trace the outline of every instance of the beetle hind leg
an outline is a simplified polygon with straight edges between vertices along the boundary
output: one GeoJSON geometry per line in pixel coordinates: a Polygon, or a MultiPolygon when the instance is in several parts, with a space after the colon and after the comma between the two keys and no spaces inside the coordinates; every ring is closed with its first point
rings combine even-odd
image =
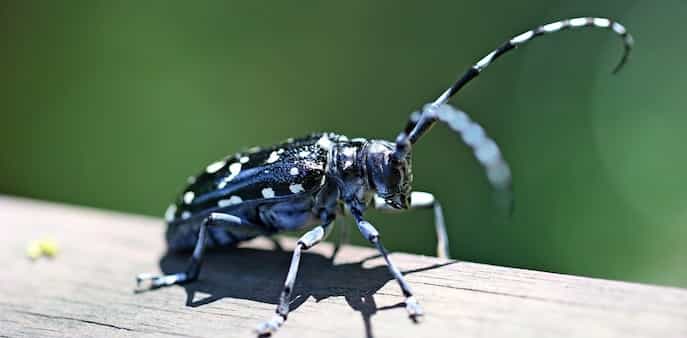
{"type": "Polygon", "coordinates": [[[153,289],[176,284],[181,284],[193,281],[197,279],[199,274],[203,259],[203,255],[207,242],[208,232],[208,228],[214,225],[226,223],[241,224],[241,218],[232,215],[219,213],[213,213],[203,220],[199,229],[197,240],[192,255],[185,271],[171,274],[160,274],[142,273],[136,276],[137,290],[153,289]],[[144,282],[148,282],[147,287],[140,287],[144,282]]]}
{"type": "MultiPolygon", "coordinates": [[[[425,192],[415,191],[411,193],[411,202],[410,209],[426,209],[431,208],[434,212],[434,222],[437,241],[437,257],[442,258],[450,259],[449,242],[442,209],[440,204],[433,194],[425,192]]],[[[375,203],[374,204],[375,209],[390,212],[399,212],[404,210],[396,209],[388,205],[382,198],[375,196],[374,199],[375,203]]]]}

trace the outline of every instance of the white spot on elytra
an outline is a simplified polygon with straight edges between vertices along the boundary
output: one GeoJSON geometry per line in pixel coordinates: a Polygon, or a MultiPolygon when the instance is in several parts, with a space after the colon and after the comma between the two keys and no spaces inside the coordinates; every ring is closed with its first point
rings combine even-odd
{"type": "Polygon", "coordinates": [[[177,208],[175,204],[170,204],[166,210],[165,213],[165,219],[167,222],[171,222],[174,218],[174,216],[177,210],[177,208]]]}
{"type": "Polygon", "coordinates": [[[299,173],[299,171],[297,167],[292,167],[289,172],[293,176],[297,176],[299,173]]]}
{"type": "Polygon", "coordinates": [[[236,176],[240,173],[242,165],[240,164],[242,163],[235,163],[237,162],[233,163],[229,166],[230,175],[231,173],[229,180],[233,179],[236,176]]]}
{"type": "Polygon", "coordinates": [[[274,152],[271,152],[269,157],[266,161],[266,163],[272,163],[276,162],[279,158],[279,156],[276,151],[272,151],[274,152]]]}
{"type": "Polygon", "coordinates": [[[229,165],[229,171],[232,175],[236,176],[237,175],[241,172],[241,163],[237,163],[235,162],[229,165]]]}
{"type": "Polygon", "coordinates": [[[305,150],[298,153],[299,157],[304,158],[309,156],[310,155],[310,151],[305,150]]]}
{"type": "Polygon", "coordinates": [[[344,164],[343,169],[347,169],[351,167],[353,163],[352,161],[345,161],[344,164]]]}
{"type": "Polygon", "coordinates": [[[249,157],[247,156],[242,156],[239,160],[240,163],[243,164],[247,163],[249,161],[249,157]]]}
{"type": "Polygon", "coordinates": [[[206,167],[206,172],[210,174],[214,173],[223,168],[226,163],[225,161],[218,161],[211,164],[206,167]]]}
{"type": "Polygon", "coordinates": [[[323,149],[328,151],[329,150],[333,147],[333,142],[329,139],[327,135],[322,135],[318,141],[317,142],[318,145],[323,149]]]}
{"type": "Polygon", "coordinates": [[[240,172],[242,167],[241,163],[237,162],[233,162],[229,167],[229,169],[230,175],[226,177],[218,184],[218,188],[220,189],[224,188],[227,184],[229,182],[235,178],[240,172]]]}
{"type": "Polygon", "coordinates": [[[303,186],[300,184],[292,184],[289,186],[289,190],[293,193],[297,193],[305,191],[304,190],[303,186]]]}
{"type": "Polygon", "coordinates": [[[181,218],[185,220],[186,219],[187,219],[191,217],[191,213],[188,211],[184,211],[183,213],[182,211],[181,218]]]}
{"type": "Polygon", "coordinates": [[[184,203],[189,204],[192,202],[195,196],[194,192],[192,191],[188,191],[184,193],[183,198],[184,203]]]}
{"type": "Polygon", "coordinates": [[[243,200],[238,196],[232,196],[228,199],[223,199],[218,201],[218,206],[220,207],[224,207],[233,205],[241,203],[243,200]]]}
{"type": "Polygon", "coordinates": [[[284,153],[285,149],[281,148],[277,150],[277,154],[281,154],[284,153]]]}
{"type": "Polygon", "coordinates": [[[268,187],[269,188],[263,188],[261,192],[263,197],[266,198],[271,198],[275,196],[275,193],[273,189],[268,187]]]}

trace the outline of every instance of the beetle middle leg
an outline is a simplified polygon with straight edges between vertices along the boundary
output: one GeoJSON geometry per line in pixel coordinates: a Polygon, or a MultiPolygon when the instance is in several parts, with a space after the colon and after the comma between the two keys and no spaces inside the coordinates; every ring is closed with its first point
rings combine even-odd
{"type": "Polygon", "coordinates": [[[268,336],[278,330],[286,320],[290,309],[291,295],[298,270],[302,250],[306,250],[317,244],[324,239],[327,229],[331,224],[331,222],[326,224],[318,226],[305,233],[302,237],[300,237],[294,250],[290,265],[279,300],[275,315],[268,321],[261,323],[256,330],[260,336],[268,336]]]}
{"type": "Polygon", "coordinates": [[[344,220],[344,216],[339,216],[341,217],[337,217],[335,221],[337,226],[339,229],[339,234],[337,239],[334,244],[334,248],[330,257],[330,260],[333,261],[338,253],[342,246],[348,244],[349,239],[348,228],[348,224],[344,220]]]}
{"type": "MultiPolygon", "coordinates": [[[[449,243],[442,209],[440,204],[433,194],[425,192],[416,192],[411,192],[411,200],[410,209],[417,209],[432,208],[434,212],[434,220],[437,239],[437,257],[444,258],[450,258],[449,243]]],[[[381,198],[375,196],[374,208],[379,210],[391,212],[399,212],[404,210],[396,209],[390,206],[381,198]]]]}
{"type": "Polygon", "coordinates": [[[383,257],[391,274],[395,278],[399,285],[405,298],[406,309],[411,319],[415,321],[416,320],[423,315],[423,310],[415,298],[409,284],[407,282],[399,270],[390,259],[387,251],[381,243],[379,233],[373,225],[367,221],[363,219],[362,214],[356,210],[352,210],[352,213],[356,221],[359,230],[363,237],[376,247],[379,252],[383,257]]]}
{"type": "Polygon", "coordinates": [[[136,278],[138,287],[144,281],[150,280],[150,284],[149,288],[153,289],[171,285],[185,283],[196,280],[199,274],[207,241],[209,227],[224,224],[242,224],[241,218],[228,214],[220,213],[212,213],[201,222],[196,243],[192,255],[185,271],[177,273],[163,275],[146,273],[139,274],[136,278]]]}

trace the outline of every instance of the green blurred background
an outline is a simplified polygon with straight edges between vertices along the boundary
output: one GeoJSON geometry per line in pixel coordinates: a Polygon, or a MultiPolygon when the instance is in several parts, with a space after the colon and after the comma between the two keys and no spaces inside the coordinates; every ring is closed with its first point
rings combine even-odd
{"type": "MultiPolygon", "coordinates": [[[[609,16],[623,22],[636,37],[636,48],[627,67],[617,77],[609,74],[621,54],[621,42],[612,32],[596,29],[562,33],[538,40],[499,61],[451,101],[472,114],[498,142],[513,168],[517,207],[511,220],[499,219],[484,174],[468,149],[443,127],[437,127],[414,149],[415,190],[433,191],[444,204],[454,257],[465,260],[575,274],[687,287],[687,186],[684,127],[687,123],[684,62],[687,3],[683,1],[529,1],[525,4],[464,0],[441,2],[355,1],[337,2],[204,2],[16,1],[0,4],[2,18],[0,68],[2,76],[0,96],[0,193],[4,193],[159,216],[189,176],[211,161],[248,146],[268,144],[314,131],[333,130],[350,136],[394,138],[411,111],[437,96],[461,72],[506,39],[536,25],[561,18],[585,15],[609,16]]],[[[391,249],[434,255],[434,234],[429,210],[397,215],[369,213],[391,249]]],[[[352,233],[353,242],[363,244],[358,235],[352,233]]]]}

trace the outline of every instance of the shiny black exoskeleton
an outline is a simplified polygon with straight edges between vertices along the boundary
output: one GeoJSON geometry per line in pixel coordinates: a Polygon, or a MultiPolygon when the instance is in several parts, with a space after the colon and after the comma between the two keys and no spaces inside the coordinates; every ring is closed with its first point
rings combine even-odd
{"type": "Polygon", "coordinates": [[[320,133],[297,139],[290,139],[283,143],[267,148],[254,148],[210,164],[197,176],[189,178],[189,184],[167,211],[166,216],[169,225],[166,236],[169,248],[175,250],[191,249],[195,246],[200,225],[213,212],[233,215],[241,219],[240,223],[227,223],[209,228],[208,246],[227,246],[261,235],[270,235],[283,231],[295,230],[332,221],[342,209],[341,201],[363,210],[369,205],[375,190],[390,206],[400,209],[409,208],[411,174],[409,157],[397,161],[392,155],[394,144],[385,141],[358,139],[350,140],[344,136],[331,133],[320,133]],[[396,161],[392,166],[388,161],[396,161]]]}
{"type": "Polygon", "coordinates": [[[485,169],[489,183],[500,192],[510,192],[511,184],[510,170],[495,142],[486,135],[483,128],[474,122],[463,112],[447,104],[449,98],[501,56],[536,37],[570,28],[587,27],[609,28],[624,39],[625,51],[616,71],[626,62],[633,40],[621,24],[604,18],[584,17],[553,22],[525,32],[512,38],[471,67],[436,100],[411,116],[405,128],[394,141],[354,139],[331,133],[315,134],[264,149],[256,148],[230,156],[206,166],[201,174],[189,178],[188,185],[167,211],[165,217],[168,224],[166,238],[170,250],[194,249],[186,271],[167,275],[140,274],[137,278],[138,283],[149,281],[152,288],[193,281],[198,277],[205,248],[209,246],[230,246],[257,236],[270,235],[288,230],[309,229],[298,241],[275,316],[258,327],[259,335],[270,335],[286,321],[301,252],[322,241],[336,218],[348,213],[353,217],[361,234],[379,250],[403,293],[407,310],[412,319],[422,315],[422,310],[402,275],[390,260],[377,231],[362,215],[369,208],[392,211],[419,208],[434,209],[438,256],[448,257],[448,243],[441,207],[431,193],[412,191],[411,148],[438,121],[445,123],[451,130],[459,134],[485,169]]]}

